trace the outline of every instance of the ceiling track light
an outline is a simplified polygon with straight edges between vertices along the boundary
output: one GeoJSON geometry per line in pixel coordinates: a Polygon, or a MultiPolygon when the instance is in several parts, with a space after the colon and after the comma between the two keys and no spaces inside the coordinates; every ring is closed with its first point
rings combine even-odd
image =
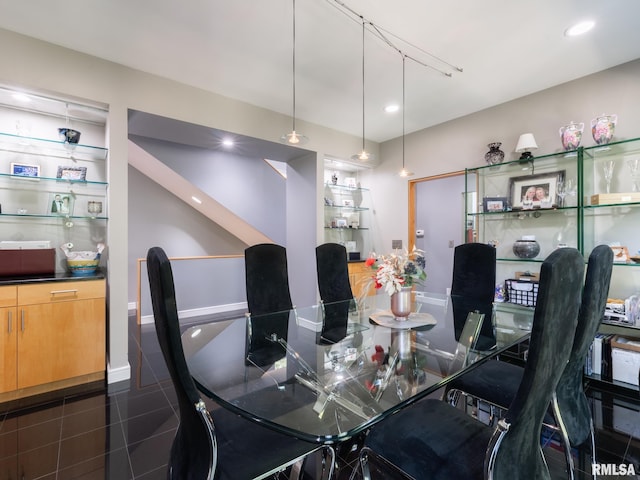
{"type": "Polygon", "coordinates": [[[402,54],[402,168],[399,174],[401,177],[405,177],[414,176],[413,172],[408,171],[405,167],[405,103],[405,73],[406,55],[402,54]]]}
{"type": "Polygon", "coordinates": [[[351,159],[356,161],[365,162],[370,160],[374,157],[366,151],[365,146],[365,22],[363,17],[361,17],[362,23],[362,150],[358,153],[351,156],[351,159]]]}
{"type": "Polygon", "coordinates": [[[304,135],[296,131],[296,15],[295,0],[292,0],[293,10],[293,37],[292,60],[293,84],[293,106],[292,110],[293,118],[293,127],[291,132],[283,135],[280,140],[285,143],[296,146],[304,145],[308,142],[308,138],[304,135]]]}

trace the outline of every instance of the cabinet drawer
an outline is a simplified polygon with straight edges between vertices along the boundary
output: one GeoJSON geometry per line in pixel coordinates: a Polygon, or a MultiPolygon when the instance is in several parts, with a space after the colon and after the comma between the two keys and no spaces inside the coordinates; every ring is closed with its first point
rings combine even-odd
{"type": "Polygon", "coordinates": [[[87,281],[53,282],[49,282],[36,285],[30,285],[18,286],[18,305],[24,305],[76,300],[105,297],[105,280],[89,280],[87,281]]]}
{"type": "Polygon", "coordinates": [[[17,286],[4,286],[0,288],[0,307],[16,306],[17,297],[17,286]]]}

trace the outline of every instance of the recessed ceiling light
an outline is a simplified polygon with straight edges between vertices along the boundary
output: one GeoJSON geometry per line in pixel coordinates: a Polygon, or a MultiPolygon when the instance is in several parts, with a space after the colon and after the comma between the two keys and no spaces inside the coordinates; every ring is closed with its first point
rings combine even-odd
{"type": "Polygon", "coordinates": [[[228,138],[223,140],[222,144],[227,147],[231,147],[234,146],[234,141],[231,139],[228,138]]]}
{"type": "Polygon", "coordinates": [[[199,204],[202,204],[202,200],[201,200],[197,197],[195,196],[193,196],[191,197],[193,201],[199,204]]]}
{"type": "Polygon", "coordinates": [[[580,22],[570,27],[565,30],[565,36],[577,36],[585,33],[591,30],[595,25],[595,21],[586,21],[580,22]]]}
{"type": "Polygon", "coordinates": [[[394,113],[399,111],[399,105],[395,104],[392,104],[385,106],[384,111],[387,113],[394,113]]]}

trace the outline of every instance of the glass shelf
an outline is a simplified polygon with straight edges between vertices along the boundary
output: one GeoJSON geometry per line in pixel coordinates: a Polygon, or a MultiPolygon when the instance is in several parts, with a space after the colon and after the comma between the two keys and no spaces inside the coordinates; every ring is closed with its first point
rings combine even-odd
{"type": "Polygon", "coordinates": [[[369,189],[368,188],[358,187],[348,186],[350,185],[331,184],[327,183],[326,186],[330,187],[332,189],[339,190],[343,190],[347,192],[362,191],[369,191],[369,189]]]}
{"type": "Polygon", "coordinates": [[[40,190],[42,185],[38,183],[41,181],[50,186],[54,183],[60,186],[89,187],[98,187],[105,188],[109,185],[107,182],[84,180],[78,180],[47,177],[37,176],[39,177],[32,177],[0,173],[0,186],[6,182],[11,182],[11,184],[15,186],[15,182],[19,182],[19,188],[22,190],[27,190],[31,189],[40,190]]]}
{"type": "Polygon", "coordinates": [[[540,208],[536,208],[528,210],[512,210],[502,211],[480,212],[470,212],[466,215],[473,217],[489,216],[494,216],[498,218],[516,218],[531,217],[538,218],[545,214],[559,214],[574,211],[579,208],[576,206],[568,206],[566,207],[540,208]]]}
{"type": "Polygon", "coordinates": [[[325,205],[325,208],[330,209],[353,211],[368,211],[369,209],[365,207],[346,206],[330,205],[325,205]]]}
{"type": "Polygon", "coordinates": [[[108,217],[104,216],[92,216],[72,215],[68,216],[64,215],[38,214],[33,214],[25,213],[27,214],[11,213],[1,213],[0,218],[9,217],[33,218],[36,219],[49,219],[52,221],[61,221],[72,220],[108,220],[108,217]]]}
{"type": "Polygon", "coordinates": [[[79,144],[71,144],[61,141],[32,137],[28,137],[5,133],[0,133],[0,151],[4,151],[25,154],[40,156],[62,158],[76,160],[105,161],[107,157],[108,149],[101,147],[79,144]]]}
{"type": "Polygon", "coordinates": [[[323,227],[327,230],[340,231],[360,231],[369,230],[368,228],[358,227],[360,228],[340,227],[323,227]]]}

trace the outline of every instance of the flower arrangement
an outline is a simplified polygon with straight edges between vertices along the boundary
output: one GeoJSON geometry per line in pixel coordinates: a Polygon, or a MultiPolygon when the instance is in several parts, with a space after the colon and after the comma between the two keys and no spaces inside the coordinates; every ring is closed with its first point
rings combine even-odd
{"type": "Polygon", "coordinates": [[[376,289],[384,287],[385,291],[390,295],[401,291],[401,288],[423,283],[427,276],[425,270],[426,263],[423,251],[414,247],[410,253],[407,249],[403,252],[396,251],[388,255],[382,255],[378,256],[373,252],[364,264],[377,270],[373,277],[374,285],[376,289]]]}

